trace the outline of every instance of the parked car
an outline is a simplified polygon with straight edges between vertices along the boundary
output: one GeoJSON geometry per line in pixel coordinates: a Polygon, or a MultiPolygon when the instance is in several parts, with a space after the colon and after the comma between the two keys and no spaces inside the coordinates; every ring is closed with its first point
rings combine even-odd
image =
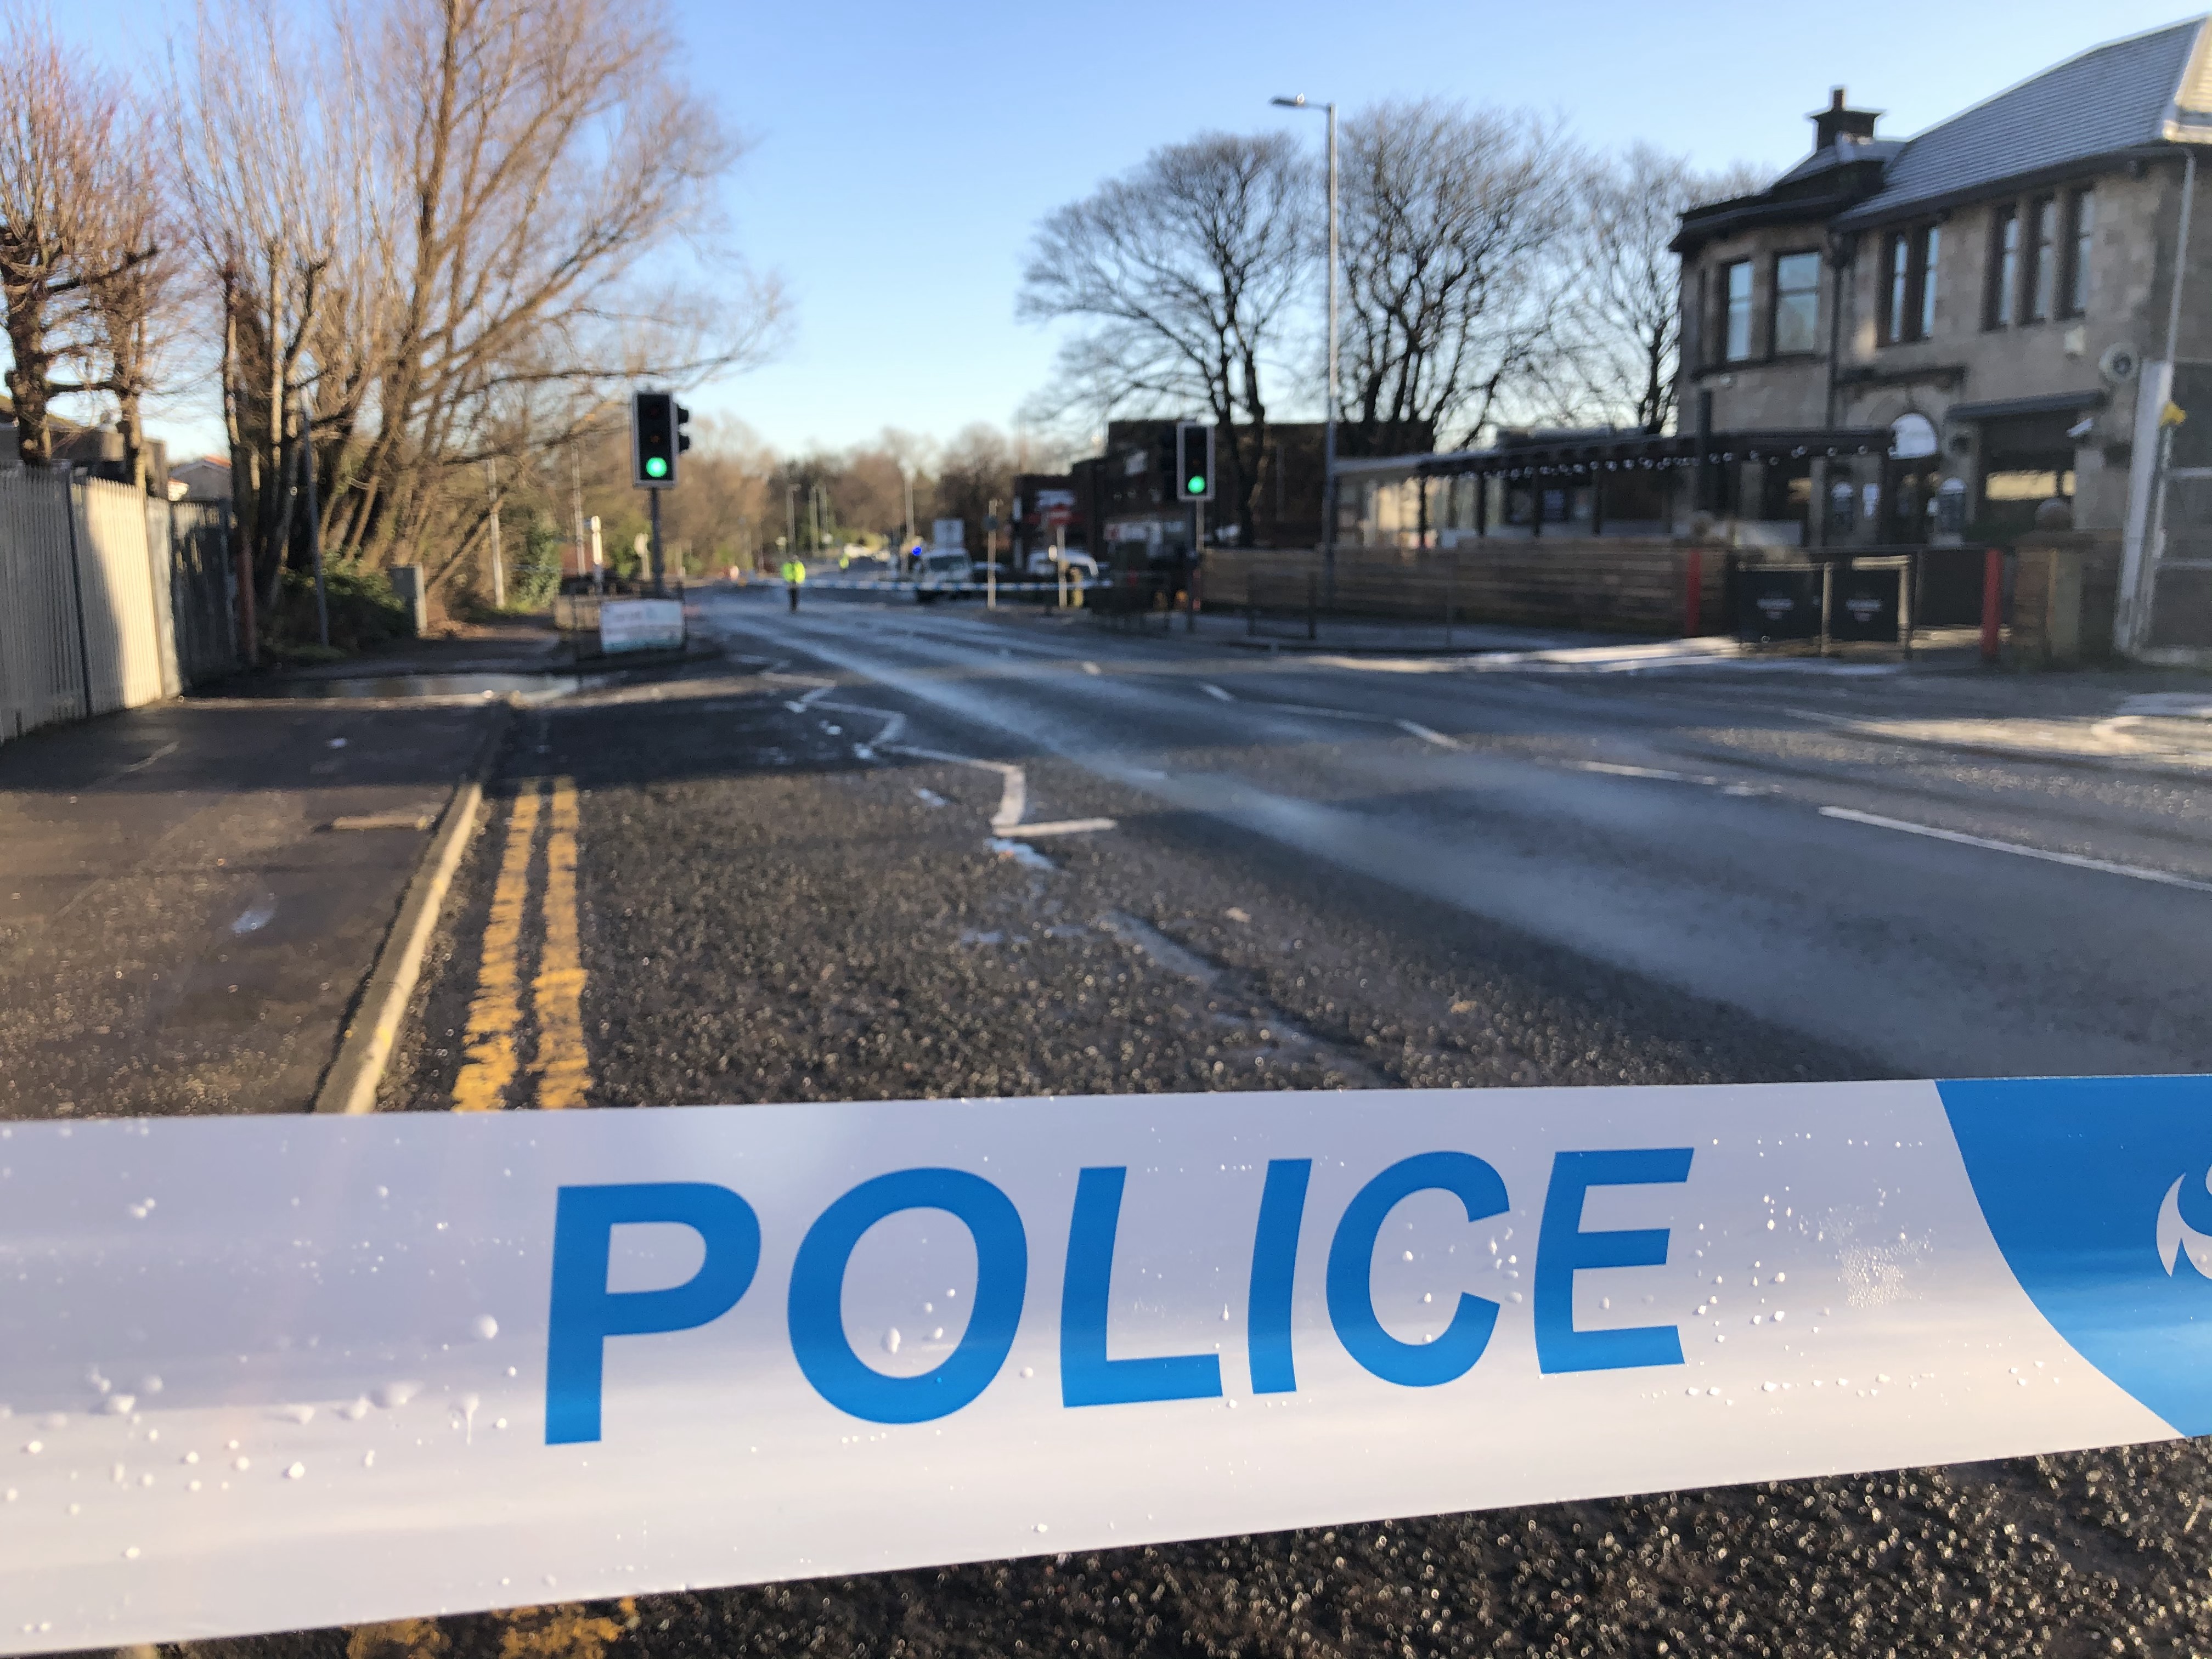
{"type": "Polygon", "coordinates": [[[1056,562],[1063,563],[1073,572],[1087,580],[1098,577],[1098,566],[1091,555],[1080,550],[1064,550],[1056,555],[1052,549],[1033,550],[1029,556],[1028,567],[1030,576],[1049,578],[1054,576],[1056,562]]]}

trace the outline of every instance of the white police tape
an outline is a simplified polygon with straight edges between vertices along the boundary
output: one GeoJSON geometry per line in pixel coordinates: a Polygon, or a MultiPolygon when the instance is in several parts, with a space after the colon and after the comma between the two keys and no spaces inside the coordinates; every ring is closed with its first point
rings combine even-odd
{"type": "Polygon", "coordinates": [[[0,1649],[26,1652],[173,1640],[2160,1439],[2212,1431],[2212,1079],[1228,1095],[332,1119],[121,1121],[0,1128],[0,1649]]]}

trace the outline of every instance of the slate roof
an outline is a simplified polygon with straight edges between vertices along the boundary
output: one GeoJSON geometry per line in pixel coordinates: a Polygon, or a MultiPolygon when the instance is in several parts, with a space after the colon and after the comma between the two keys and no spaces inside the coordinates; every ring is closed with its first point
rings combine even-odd
{"type": "Polygon", "coordinates": [[[2212,114],[2191,106],[2212,102],[2201,90],[2204,76],[2189,75],[2197,45],[2212,20],[2203,16],[2091,49],[1984,101],[1911,140],[1887,167],[1880,190],[1833,222],[1839,229],[1858,228],[1971,197],[2006,180],[2062,171],[2069,166],[2163,144],[2185,129],[2192,139],[2212,136],[2202,129],[2212,114]]]}

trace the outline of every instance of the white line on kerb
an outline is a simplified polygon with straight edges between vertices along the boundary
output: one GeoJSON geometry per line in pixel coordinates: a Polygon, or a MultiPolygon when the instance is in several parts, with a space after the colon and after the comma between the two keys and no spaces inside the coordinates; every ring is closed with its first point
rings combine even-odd
{"type": "Polygon", "coordinates": [[[1228,702],[1236,701],[1231,693],[1218,685],[1208,683],[1200,683],[1200,689],[1209,696],[1220,702],[1228,702]]]}
{"type": "Polygon", "coordinates": [[[1820,807],[1821,816],[1911,834],[1929,838],[2198,892],[2212,893],[2212,883],[2184,877],[2174,873],[2021,845],[1834,806],[1820,807]]]}

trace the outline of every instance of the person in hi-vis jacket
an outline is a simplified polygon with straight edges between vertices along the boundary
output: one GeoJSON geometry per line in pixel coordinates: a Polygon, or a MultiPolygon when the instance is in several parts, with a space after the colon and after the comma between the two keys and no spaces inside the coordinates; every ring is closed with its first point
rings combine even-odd
{"type": "Polygon", "coordinates": [[[795,613],[799,608],[800,590],[806,579],[806,568],[803,561],[794,557],[787,560],[781,566],[781,574],[786,584],[790,611],[795,613]]]}

